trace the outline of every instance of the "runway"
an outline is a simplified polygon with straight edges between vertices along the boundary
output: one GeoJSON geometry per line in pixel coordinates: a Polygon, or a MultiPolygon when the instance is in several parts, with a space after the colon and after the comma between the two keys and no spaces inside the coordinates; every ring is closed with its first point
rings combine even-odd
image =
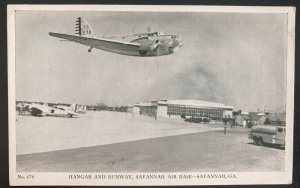
{"type": "Polygon", "coordinates": [[[248,130],[242,129],[229,129],[226,135],[221,131],[214,131],[171,136],[112,144],[90,147],[74,149],[17,156],[17,171],[22,172],[99,172],[195,172],[247,172],[270,171],[284,171],[284,150],[270,147],[260,146],[253,145],[247,137],[248,130]]]}
{"type": "Polygon", "coordinates": [[[62,150],[102,145],[132,141],[169,136],[211,131],[221,130],[224,128],[213,125],[195,124],[184,122],[183,120],[165,119],[159,119],[155,120],[153,117],[143,116],[135,116],[133,117],[131,113],[127,113],[104,111],[96,112],[90,110],[87,114],[83,114],[78,118],[39,117],[17,115],[16,128],[16,155],[62,150]]]}

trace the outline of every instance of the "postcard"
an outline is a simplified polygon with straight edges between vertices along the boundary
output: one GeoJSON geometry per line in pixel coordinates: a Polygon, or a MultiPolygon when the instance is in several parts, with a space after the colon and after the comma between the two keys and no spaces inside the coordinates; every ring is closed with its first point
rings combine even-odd
{"type": "Polygon", "coordinates": [[[10,185],[18,186],[35,185],[175,185],[236,185],[259,184],[292,184],[293,144],[295,25],[295,7],[195,6],[90,5],[7,5],[9,107],[9,171],[10,185]]]}

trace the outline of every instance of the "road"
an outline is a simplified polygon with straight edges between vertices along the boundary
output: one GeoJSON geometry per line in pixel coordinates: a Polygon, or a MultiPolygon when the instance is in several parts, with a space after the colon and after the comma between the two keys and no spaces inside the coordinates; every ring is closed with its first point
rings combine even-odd
{"type": "Polygon", "coordinates": [[[228,130],[226,136],[223,131],[201,132],[170,136],[118,143],[89,147],[31,154],[17,155],[17,171],[46,172],[178,172],[182,171],[193,172],[231,171],[240,172],[275,171],[284,171],[284,150],[270,147],[253,145],[247,136],[248,130],[244,129],[233,128],[228,130]]]}

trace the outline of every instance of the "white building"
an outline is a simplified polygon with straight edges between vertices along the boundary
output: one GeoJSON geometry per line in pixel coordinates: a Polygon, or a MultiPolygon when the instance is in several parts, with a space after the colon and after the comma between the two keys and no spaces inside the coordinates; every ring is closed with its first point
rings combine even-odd
{"type": "Polygon", "coordinates": [[[219,103],[205,101],[197,100],[157,100],[159,101],[154,101],[147,103],[138,103],[133,105],[133,111],[132,109],[133,114],[147,115],[147,116],[168,118],[171,117],[175,118],[177,117],[179,118],[183,116],[191,116],[196,117],[207,116],[220,118],[227,117],[232,117],[233,106],[227,106],[223,104],[219,103]]]}

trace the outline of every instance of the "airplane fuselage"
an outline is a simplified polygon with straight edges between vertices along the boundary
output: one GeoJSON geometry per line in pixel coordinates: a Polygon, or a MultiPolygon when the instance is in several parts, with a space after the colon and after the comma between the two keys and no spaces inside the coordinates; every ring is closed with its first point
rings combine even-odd
{"type": "Polygon", "coordinates": [[[131,42],[142,44],[139,50],[137,50],[134,48],[130,48],[130,45],[125,48],[116,47],[114,44],[108,43],[104,45],[100,45],[96,43],[94,44],[89,43],[91,42],[86,43],[83,41],[79,41],[77,42],[86,45],[88,45],[92,48],[100,49],[105,51],[131,56],[141,56],[145,57],[158,56],[168,55],[173,53],[178,49],[181,44],[179,39],[181,39],[179,37],[172,35],[159,35],[161,36],[145,37],[140,37],[130,41],[131,42]]]}
{"type": "Polygon", "coordinates": [[[85,45],[90,47],[89,52],[90,52],[92,48],[100,49],[105,51],[131,56],[137,56],[144,57],[159,56],[168,55],[174,53],[181,45],[181,38],[176,35],[157,35],[143,36],[131,37],[132,39],[128,41],[124,40],[118,40],[112,39],[105,37],[100,38],[92,37],[85,37],[65,34],[59,33],[49,33],[49,35],[60,38],[75,42],[80,44],[85,45]]]}
{"type": "Polygon", "coordinates": [[[94,48],[99,49],[110,52],[131,56],[149,57],[154,56],[159,56],[168,55],[174,53],[178,48],[178,47],[182,46],[181,41],[181,37],[177,35],[166,35],[161,32],[156,32],[140,33],[120,35],[108,36],[104,36],[97,38],[93,31],[91,26],[85,18],[77,17],[75,24],[75,35],[66,34],[60,33],[49,32],[49,35],[55,37],[63,39],[68,41],[72,41],[84,45],[89,46],[88,53],[94,48]]]}

